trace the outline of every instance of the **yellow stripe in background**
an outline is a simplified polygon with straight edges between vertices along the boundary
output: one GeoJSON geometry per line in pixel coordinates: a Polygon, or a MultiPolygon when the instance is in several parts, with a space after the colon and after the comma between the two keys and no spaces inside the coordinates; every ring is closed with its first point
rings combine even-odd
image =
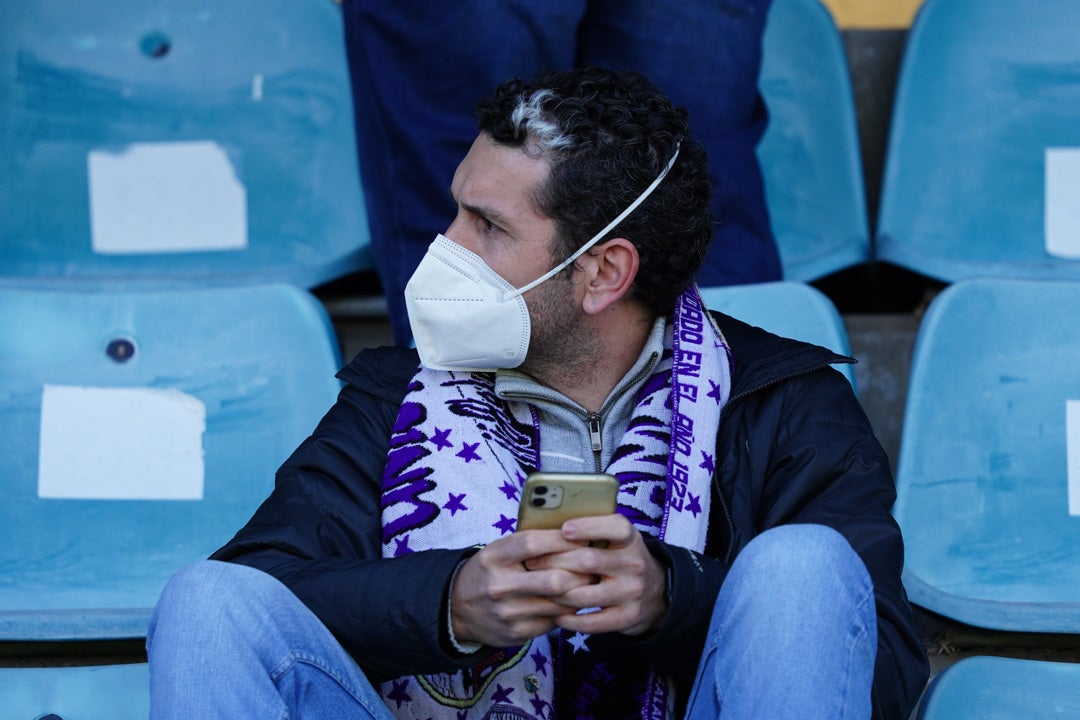
{"type": "Polygon", "coordinates": [[[838,26],[842,28],[867,29],[883,29],[908,28],[922,0],[821,0],[830,10],[838,26]]]}

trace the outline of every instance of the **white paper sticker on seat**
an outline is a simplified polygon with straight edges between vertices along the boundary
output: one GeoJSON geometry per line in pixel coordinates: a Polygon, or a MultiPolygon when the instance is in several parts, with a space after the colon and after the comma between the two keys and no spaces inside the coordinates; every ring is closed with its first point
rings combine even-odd
{"type": "Polygon", "coordinates": [[[225,150],[216,143],[208,141],[163,143],[135,143],[118,153],[105,150],[90,150],[88,160],[92,250],[100,254],[143,254],[243,250],[248,244],[246,192],[225,150]]]}
{"type": "Polygon", "coordinates": [[[1073,516],[1080,516],[1080,400],[1070,400],[1066,402],[1067,421],[1066,425],[1068,490],[1069,514],[1073,516]]]}
{"type": "Polygon", "coordinates": [[[82,387],[47,385],[43,388],[40,435],[38,493],[41,498],[130,500],[197,500],[203,498],[204,478],[203,436],[206,423],[206,410],[203,401],[180,391],[169,389],[82,387]]]}
{"type": "Polygon", "coordinates": [[[1080,148],[1045,148],[1045,246],[1047,254],[1067,259],[1080,259],[1080,148]]]}

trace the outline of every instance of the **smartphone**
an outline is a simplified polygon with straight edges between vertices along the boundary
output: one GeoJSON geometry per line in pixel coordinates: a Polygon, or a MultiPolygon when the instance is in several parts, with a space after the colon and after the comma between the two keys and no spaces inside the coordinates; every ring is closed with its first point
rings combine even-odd
{"type": "Polygon", "coordinates": [[[525,482],[519,506],[517,529],[559,529],[566,520],[576,517],[609,515],[616,511],[618,481],[613,475],[602,473],[563,473],[537,472],[529,475],[525,482]]]}

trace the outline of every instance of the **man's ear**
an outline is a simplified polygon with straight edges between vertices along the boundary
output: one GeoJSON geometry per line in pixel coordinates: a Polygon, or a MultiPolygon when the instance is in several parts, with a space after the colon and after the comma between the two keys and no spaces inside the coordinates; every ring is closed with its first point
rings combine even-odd
{"type": "Polygon", "coordinates": [[[577,260],[585,276],[582,309],[589,314],[599,314],[628,294],[639,269],[639,256],[636,247],[626,238],[614,238],[595,246],[577,260]]]}

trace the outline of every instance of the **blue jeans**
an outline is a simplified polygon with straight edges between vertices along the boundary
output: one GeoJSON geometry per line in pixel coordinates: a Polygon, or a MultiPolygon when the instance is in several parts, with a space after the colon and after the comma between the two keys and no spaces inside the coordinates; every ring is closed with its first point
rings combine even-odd
{"type": "MultiPolygon", "coordinates": [[[[876,650],[876,618],[872,585],[862,562],[839,533],[818,525],[791,525],[768,531],[751,542],[737,558],[719,594],[686,716],[693,720],[709,718],[819,718],[833,720],[870,717],[870,693],[876,650]]],[[[357,665],[319,621],[285,587],[266,574],[244,566],[208,561],[187,567],[175,575],[163,593],[148,635],[152,720],[207,718],[392,720],[393,716],[357,665]]]]}
{"type": "Polygon", "coordinates": [[[772,234],[756,147],[767,125],[767,113],[757,87],[765,19],[772,0],[379,0],[343,0],[345,35],[355,108],[358,152],[365,192],[373,253],[398,344],[410,338],[402,290],[435,234],[448,228],[456,210],[448,192],[454,171],[478,133],[472,108],[501,82],[517,76],[527,80],[541,70],[563,70],[586,64],[641,72],[674,102],[690,111],[690,127],[707,150],[717,230],[697,281],[703,286],[749,283],[781,279],[780,257],[772,234]]]}

